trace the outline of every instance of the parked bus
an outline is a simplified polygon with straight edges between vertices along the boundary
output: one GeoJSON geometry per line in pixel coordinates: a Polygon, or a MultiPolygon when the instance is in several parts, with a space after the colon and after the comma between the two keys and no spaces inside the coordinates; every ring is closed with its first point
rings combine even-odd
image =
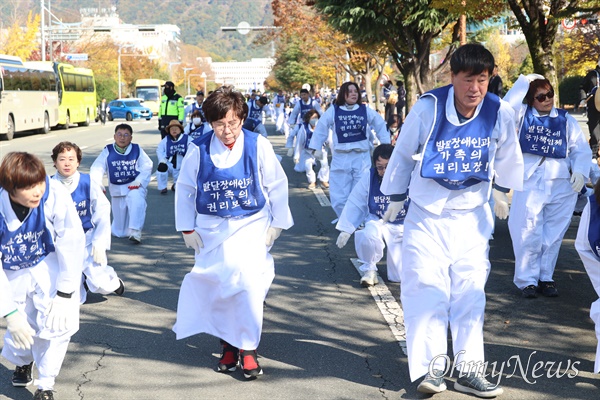
{"type": "Polygon", "coordinates": [[[162,87],[166,81],[158,79],[137,79],[135,86],[135,97],[144,100],[143,106],[148,107],[152,111],[153,115],[158,115],[162,93],[162,87]]]}
{"type": "Polygon", "coordinates": [[[20,58],[6,55],[0,55],[0,137],[9,140],[13,139],[15,132],[30,130],[37,130],[41,133],[46,133],[58,123],[58,96],[55,75],[51,67],[42,65],[27,65],[20,58]]]}

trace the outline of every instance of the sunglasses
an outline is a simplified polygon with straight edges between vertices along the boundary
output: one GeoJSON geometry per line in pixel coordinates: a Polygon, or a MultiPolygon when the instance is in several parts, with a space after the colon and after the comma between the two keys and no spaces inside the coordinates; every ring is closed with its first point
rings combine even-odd
{"type": "Polygon", "coordinates": [[[551,99],[554,97],[554,93],[553,91],[549,91],[549,92],[535,96],[535,99],[539,101],[537,102],[543,102],[547,99],[545,98],[551,99]]]}

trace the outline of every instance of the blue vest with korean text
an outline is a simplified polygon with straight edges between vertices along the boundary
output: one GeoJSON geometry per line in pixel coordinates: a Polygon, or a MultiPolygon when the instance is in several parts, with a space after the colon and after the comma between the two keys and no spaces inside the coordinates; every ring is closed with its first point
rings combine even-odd
{"type": "Polygon", "coordinates": [[[46,257],[47,255],[55,250],[51,234],[46,226],[44,207],[49,195],[50,187],[50,183],[48,177],[46,177],[46,190],[40,202],[38,207],[30,209],[30,213],[16,230],[11,232],[8,228],[4,216],[0,214],[0,251],[2,254],[2,265],[3,269],[16,271],[21,269],[34,267],[46,257]]]}
{"type": "Polygon", "coordinates": [[[196,209],[199,214],[220,216],[224,218],[250,216],[261,210],[267,204],[260,186],[257,159],[257,139],[259,135],[244,129],[244,147],[242,155],[236,164],[229,168],[219,168],[215,166],[210,157],[210,144],[214,133],[203,136],[194,142],[199,147],[200,163],[197,180],[196,209]]]}
{"type": "MultiPolygon", "coordinates": [[[[368,205],[369,213],[376,216],[377,218],[382,219],[390,203],[390,197],[383,194],[380,189],[381,181],[376,168],[372,167],[370,170],[370,184],[368,198],[368,205]]],[[[390,221],[391,224],[403,224],[408,208],[409,201],[407,199],[402,210],[394,221],[390,221]]]]}
{"type": "Polygon", "coordinates": [[[194,140],[199,137],[204,133],[205,125],[204,123],[201,123],[201,125],[197,127],[194,126],[193,122],[191,122],[189,127],[189,131],[188,135],[194,140]]]}
{"type": "Polygon", "coordinates": [[[257,107],[256,104],[256,100],[250,100],[248,105],[249,105],[248,119],[249,118],[250,118],[263,121],[262,120],[262,111],[263,107],[257,107]]]}
{"type": "Polygon", "coordinates": [[[421,177],[433,179],[439,184],[450,190],[458,190],[466,188],[483,181],[489,181],[489,147],[492,133],[497,119],[500,102],[497,96],[489,93],[485,96],[480,110],[477,116],[458,126],[449,122],[446,117],[446,106],[450,85],[426,93],[422,96],[433,96],[436,102],[436,114],[434,124],[423,153],[421,172],[421,177]]]}
{"type": "Polygon", "coordinates": [[[597,202],[594,193],[588,197],[589,201],[589,214],[588,239],[590,247],[598,260],[600,261],[600,206],[597,202]]]}
{"type": "Polygon", "coordinates": [[[300,100],[300,111],[299,115],[300,121],[303,121],[304,117],[305,114],[309,111],[313,109],[314,109],[312,98],[309,98],[309,101],[307,105],[304,104],[304,101],[300,100]]]}
{"type": "Polygon", "coordinates": [[[367,110],[365,104],[360,104],[358,108],[352,111],[345,110],[334,104],[334,111],[335,132],[339,143],[349,143],[361,141],[367,139],[367,110]]]}
{"type": "Polygon", "coordinates": [[[306,139],[304,145],[304,149],[309,149],[309,144],[314,132],[312,128],[309,123],[303,123],[303,126],[306,133],[306,139]]]}
{"type": "Polygon", "coordinates": [[[106,146],[109,153],[107,158],[108,174],[110,183],[120,185],[127,184],[134,181],[139,174],[136,167],[140,153],[139,145],[135,144],[131,144],[132,147],[129,154],[119,154],[114,148],[113,144],[111,144],[106,146]]]}
{"type": "Polygon", "coordinates": [[[172,135],[167,135],[166,148],[166,154],[167,158],[170,158],[177,154],[183,156],[187,153],[188,140],[185,135],[181,134],[178,141],[173,141],[172,135]]]}
{"type": "Polygon", "coordinates": [[[88,174],[80,173],[80,177],[78,186],[71,194],[74,204],[82,224],[84,231],[86,232],[93,227],[91,219],[91,194],[90,175],[88,174]]]}
{"type": "Polygon", "coordinates": [[[534,116],[531,106],[527,107],[520,130],[519,141],[520,145],[523,152],[552,158],[565,158],[567,154],[567,125],[566,110],[556,109],[558,117],[542,116],[534,116]]]}

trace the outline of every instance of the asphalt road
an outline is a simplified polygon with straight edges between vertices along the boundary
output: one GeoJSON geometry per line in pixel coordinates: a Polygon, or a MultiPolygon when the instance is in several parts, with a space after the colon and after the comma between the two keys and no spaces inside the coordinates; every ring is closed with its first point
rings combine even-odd
{"type": "MultiPolygon", "coordinates": [[[[222,374],[214,372],[220,351],[218,339],[207,335],[199,335],[177,342],[171,329],[174,322],[180,283],[193,264],[193,255],[174,228],[173,192],[160,196],[155,181],[150,183],[147,216],[142,245],[134,245],[125,239],[114,238],[108,260],[126,284],[124,297],[91,295],[81,310],[81,330],[73,337],[55,388],[55,398],[61,400],[90,399],[298,399],[417,399],[430,397],[416,392],[416,384],[409,381],[406,355],[403,351],[403,328],[398,285],[386,282],[385,262],[381,262],[379,274],[384,282],[371,290],[360,287],[358,274],[351,261],[355,255],[352,239],[342,251],[335,246],[336,231],[331,223],[335,216],[326,199],[327,192],[307,190],[304,174],[294,172],[291,159],[285,155],[284,137],[272,135],[271,140],[289,178],[290,204],[296,225],[281,235],[273,248],[277,275],[267,298],[262,340],[258,351],[265,374],[256,381],[245,381],[241,372],[222,374]]],[[[560,294],[558,298],[521,299],[519,290],[512,284],[513,254],[506,221],[498,221],[490,252],[492,269],[487,286],[488,297],[485,328],[486,356],[496,375],[489,380],[497,382],[499,369],[504,399],[600,399],[600,379],[592,373],[596,344],[593,324],[589,318],[589,305],[597,298],[573,246],[579,218],[575,216],[563,242],[555,275],[560,294]]],[[[49,173],[54,173],[49,152],[60,140],[72,140],[85,149],[81,170],[85,172],[104,146],[111,142],[115,121],[103,126],[97,125],[54,131],[46,135],[25,135],[8,142],[0,142],[0,155],[13,150],[30,151],[42,157],[49,173]]],[[[30,399],[35,387],[12,388],[10,379],[14,366],[0,358],[0,399],[30,399]]],[[[154,121],[133,121],[134,138],[156,162],[155,150],[160,138],[154,121]]],[[[449,390],[433,397],[437,399],[467,399],[467,395],[456,392],[452,387],[455,376],[446,380],[449,390]]],[[[273,124],[267,123],[269,134],[274,132],[273,124]]],[[[4,332],[5,322],[0,320],[0,331],[4,332]]]]}

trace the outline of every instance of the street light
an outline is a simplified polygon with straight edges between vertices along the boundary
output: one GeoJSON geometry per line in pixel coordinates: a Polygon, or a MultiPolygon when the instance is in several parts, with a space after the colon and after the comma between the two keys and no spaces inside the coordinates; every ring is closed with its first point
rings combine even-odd
{"type": "MultiPolygon", "coordinates": [[[[184,84],[185,86],[187,81],[186,78],[187,71],[193,70],[195,68],[184,68],[186,67],[182,68],[184,72],[184,84]]],[[[187,95],[191,94],[190,93],[190,89],[189,86],[186,87],[187,95]]]]}
{"type": "Polygon", "coordinates": [[[118,51],[118,98],[122,98],[121,75],[121,54],[122,48],[133,47],[136,45],[132,44],[127,44],[125,45],[120,45],[118,51]]]}
{"type": "Polygon", "coordinates": [[[207,92],[206,81],[207,76],[205,72],[203,71],[201,75],[201,77],[203,80],[204,86],[203,84],[203,89],[205,93],[207,92]]]}

